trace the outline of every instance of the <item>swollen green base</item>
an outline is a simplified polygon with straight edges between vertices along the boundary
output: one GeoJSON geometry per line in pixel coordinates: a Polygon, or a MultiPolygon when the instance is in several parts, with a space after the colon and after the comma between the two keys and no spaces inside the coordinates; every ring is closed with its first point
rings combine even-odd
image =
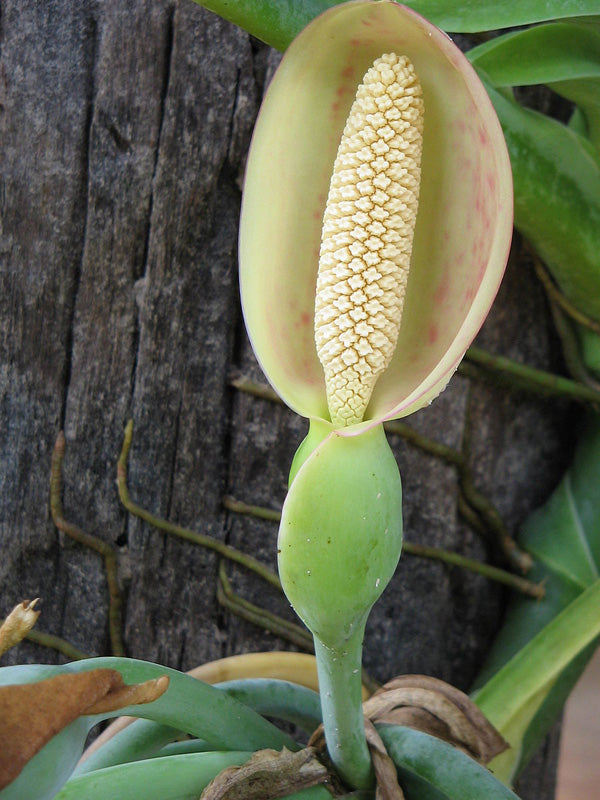
{"type": "Polygon", "coordinates": [[[296,472],[283,507],[278,542],[278,565],[283,588],[291,604],[314,636],[327,646],[343,650],[356,631],[363,628],[366,616],[387,585],[396,568],[400,555],[402,539],[401,481],[397,465],[387,442],[382,425],[354,436],[344,436],[332,430],[309,454],[296,472]]]}
{"type": "Polygon", "coordinates": [[[284,590],[292,605],[314,636],[325,734],[329,755],[343,779],[353,788],[369,787],[373,781],[371,762],[365,738],[361,694],[361,656],[363,635],[367,616],[392,576],[400,555],[402,536],[401,484],[399,471],[381,425],[354,436],[343,436],[324,423],[317,425],[311,421],[311,433],[300,447],[292,468],[293,478],[283,509],[278,543],[280,576],[284,590]]]}

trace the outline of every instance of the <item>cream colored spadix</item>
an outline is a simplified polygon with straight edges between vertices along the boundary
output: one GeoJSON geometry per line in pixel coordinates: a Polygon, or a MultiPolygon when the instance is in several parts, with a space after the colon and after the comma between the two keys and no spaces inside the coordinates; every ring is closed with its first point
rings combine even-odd
{"type": "Polygon", "coordinates": [[[419,196],[424,111],[421,87],[413,66],[407,57],[389,53],[377,59],[360,84],[344,129],[334,166],[323,223],[315,306],[315,337],[318,355],[324,369],[330,420],[337,426],[351,425],[362,421],[377,379],[390,363],[397,342],[410,263],[419,196]]]}

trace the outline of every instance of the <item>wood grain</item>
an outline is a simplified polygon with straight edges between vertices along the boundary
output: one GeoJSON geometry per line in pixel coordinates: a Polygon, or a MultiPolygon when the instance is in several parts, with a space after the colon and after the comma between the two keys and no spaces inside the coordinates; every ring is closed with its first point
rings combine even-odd
{"type": "MultiPolygon", "coordinates": [[[[134,440],[130,463],[130,490],[135,500],[157,514],[240,547],[274,566],[276,529],[272,523],[232,515],[221,507],[224,494],[278,509],[284,500],[288,467],[307,424],[286,409],[231,389],[232,374],[262,379],[243,330],[237,289],[236,244],[244,160],[266,78],[277,58],[244,33],[188,1],[132,0],[22,2],[2,0],[0,42],[0,595],[6,611],[24,597],[42,596],[40,628],[64,637],[91,655],[108,652],[107,589],[101,558],[56,532],[48,512],[48,478],[53,441],[62,427],[67,440],[63,501],[67,518],[117,548],[120,584],[125,599],[123,632],[127,654],[184,669],[231,653],[287,647],[285,643],[221,611],[215,599],[216,556],[163,534],[124,514],[115,489],[115,467],[126,419],[134,417],[134,440]]],[[[459,449],[468,429],[472,442],[471,461],[477,483],[501,510],[511,531],[551,492],[568,460],[572,443],[570,406],[507,392],[457,376],[441,398],[410,421],[422,433],[459,449]]],[[[364,663],[382,682],[401,672],[430,674],[467,689],[503,616],[504,591],[482,579],[435,563],[405,558],[369,624],[364,663]]],[[[496,557],[458,514],[456,470],[393,437],[392,444],[403,474],[406,538],[481,558],[496,557]]],[[[479,343],[492,350],[544,367],[561,368],[542,291],[517,241],[507,278],[479,343]]],[[[285,600],[240,568],[227,568],[237,592],[293,619],[285,600]]],[[[536,766],[537,789],[524,797],[548,800],[553,796],[553,750],[536,766]]],[[[58,660],[55,653],[24,642],[4,662],[58,660]]]]}

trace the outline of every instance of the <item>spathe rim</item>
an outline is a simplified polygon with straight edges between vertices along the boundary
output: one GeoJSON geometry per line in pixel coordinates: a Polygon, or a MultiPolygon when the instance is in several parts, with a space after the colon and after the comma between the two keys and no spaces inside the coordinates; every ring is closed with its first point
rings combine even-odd
{"type": "Polygon", "coordinates": [[[360,0],[332,8],[313,21],[291,44],[271,84],[257,121],[248,163],[240,229],[240,277],[244,315],[255,353],[271,384],[289,406],[303,416],[329,419],[321,364],[317,358],[313,332],[315,288],[322,217],[337,146],[358,83],[375,58],[390,50],[408,55],[420,76],[425,102],[425,128],[420,207],[402,325],[394,358],[376,385],[364,422],[343,431],[350,436],[383,420],[403,416],[423,406],[444,388],[487,314],[502,278],[512,235],[512,189],[510,166],[502,132],[489,98],[472,67],[448,37],[410,9],[385,0],[370,2],[360,0]]]}

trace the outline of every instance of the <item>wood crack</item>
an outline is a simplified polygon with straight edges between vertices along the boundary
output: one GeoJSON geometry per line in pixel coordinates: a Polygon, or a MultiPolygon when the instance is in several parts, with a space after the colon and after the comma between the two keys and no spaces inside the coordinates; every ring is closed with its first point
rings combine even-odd
{"type": "Polygon", "coordinates": [[[73,364],[77,301],[82,275],[88,234],[90,161],[92,128],[96,102],[98,54],[99,50],[97,21],[91,15],[89,25],[89,49],[88,72],[86,84],[87,93],[86,100],[86,114],[82,130],[81,149],[81,163],[80,202],[82,210],[83,225],[79,255],[72,279],[71,298],[65,345],[65,358],[63,366],[63,394],[60,415],[60,428],[65,429],[68,394],[70,389],[73,364]]]}
{"type": "MultiPolygon", "coordinates": [[[[159,104],[159,118],[150,184],[149,200],[145,238],[141,261],[137,273],[134,277],[138,286],[143,287],[143,282],[147,273],[151,239],[156,177],[160,158],[161,144],[166,111],[167,99],[170,83],[174,44],[174,23],[175,9],[171,7],[167,15],[165,27],[163,55],[163,71],[159,104]]],[[[132,404],[136,386],[141,332],[140,317],[141,302],[138,302],[138,307],[134,322],[134,341],[130,383],[131,391],[130,400],[132,404]]]]}

